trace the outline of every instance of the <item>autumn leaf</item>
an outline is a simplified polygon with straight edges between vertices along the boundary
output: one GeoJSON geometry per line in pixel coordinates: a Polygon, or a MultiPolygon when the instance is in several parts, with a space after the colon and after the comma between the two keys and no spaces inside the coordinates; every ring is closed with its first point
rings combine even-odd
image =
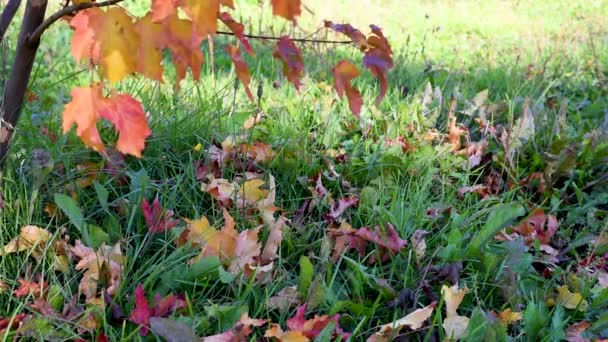
{"type": "Polygon", "coordinates": [[[411,237],[412,247],[415,253],[417,263],[421,262],[425,255],[427,245],[425,240],[425,236],[429,234],[429,232],[424,230],[416,230],[411,237]]]}
{"type": "Polygon", "coordinates": [[[301,84],[301,80],[304,67],[303,59],[300,51],[292,40],[288,36],[284,36],[279,39],[276,45],[273,53],[273,57],[279,59],[283,62],[283,75],[299,90],[301,84]]]}
{"type": "Polygon", "coordinates": [[[48,290],[48,282],[41,279],[37,282],[27,280],[23,279],[17,279],[19,286],[12,294],[16,297],[22,297],[31,295],[35,298],[39,298],[39,297],[43,296],[44,292],[48,290]]]}
{"type": "Polygon", "coordinates": [[[512,233],[509,234],[508,232],[504,230],[497,235],[495,239],[502,241],[508,241],[513,240],[518,237],[522,237],[527,245],[532,245],[537,239],[540,243],[541,249],[549,254],[556,254],[557,252],[554,248],[549,245],[550,241],[557,231],[559,223],[556,217],[551,214],[546,215],[543,209],[539,208],[535,208],[526,219],[518,225],[512,228],[512,233]]]}
{"type": "Polygon", "coordinates": [[[333,204],[329,212],[324,215],[326,222],[340,222],[341,217],[348,208],[358,205],[359,201],[358,197],[353,195],[353,196],[344,197],[333,204]]]}
{"type": "Polygon", "coordinates": [[[378,332],[367,339],[368,342],[377,341],[388,341],[388,338],[393,334],[397,333],[404,328],[408,328],[411,330],[418,330],[432,314],[436,305],[436,302],[434,302],[424,308],[415,310],[404,317],[391,323],[386,324],[381,326],[378,332]]]}
{"type": "Polygon", "coordinates": [[[233,62],[237,76],[243,85],[245,89],[247,95],[252,102],[255,102],[255,99],[250,89],[249,85],[251,80],[247,65],[241,56],[239,47],[234,45],[227,45],[226,50],[233,62]]]}
{"type": "Polygon", "coordinates": [[[264,336],[267,337],[275,337],[278,341],[285,342],[291,342],[308,341],[317,337],[326,326],[331,322],[335,322],[335,327],[332,335],[338,336],[338,340],[347,340],[350,334],[344,332],[339,326],[338,322],[340,315],[338,314],[332,316],[322,315],[321,316],[315,315],[314,318],[307,320],[305,318],[306,305],[302,305],[298,307],[294,316],[287,320],[287,325],[288,329],[285,333],[278,324],[273,324],[266,332],[264,336]]]}
{"type": "Polygon", "coordinates": [[[252,327],[259,327],[267,323],[267,320],[255,319],[250,318],[247,312],[244,312],[233,328],[223,333],[211,336],[203,337],[202,342],[221,342],[242,341],[246,341],[248,336],[252,333],[252,327]]]}
{"type": "Polygon", "coordinates": [[[300,295],[297,286],[287,286],[282,289],[275,295],[269,298],[267,302],[267,307],[270,309],[277,309],[281,311],[285,311],[294,306],[301,304],[300,295]]]}
{"type": "Polygon", "coordinates": [[[587,301],[582,297],[581,293],[574,293],[570,292],[567,285],[563,285],[558,288],[558,294],[556,299],[556,303],[562,305],[568,309],[576,309],[580,311],[584,311],[587,309],[588,305],[587,301]]]}
{"type": "Polygon", "coordinates": [[[388,71],[394,67],[392,56],[393,52],[388,41],[383,34],[381,28],[375,25],[370,25],[373,35],[368,36],[367,40],[367,44],[373,47],[366,51],[363,60],[364,65],[376,78],[380,84],[380,92],[376,99],[376,105],[380,104],[384,98],[388,90],[388,71]]]}
{"type": "Polygon", "coordinates": [[[140,39],[134,28],[133,20],[122,7],[111,7],[105,12],[98,8],[94,7],[78,12],[70,22],[70,26],[75,30],[71,45],[72,53],[78,63],[84,59],[100,65],[103,77],[111,82],[118,82],[136,70],[137,60],[137,55],[133,53],[133,47],[139,46],[140,39]]]}
{"type": "Polygon", "coordinates": [[[95,84],[89,87],[78,87],[71,90],[72,101],[66,104],[63,115],[63,126],[64,134],[68,132],[75,123],[77,127],[76,133],[87,146],[99,152],[103,152],[105,148],[96,126],[100,119],[109,120],[115,127],[119,136],[116,147],[121,152],[135,156],[140,157],[145,145],[145,140],[151,133],[147,123],[146,116],[140,103],[128,95],[120,94],[114,94],[107,98],[103,96],[101,84],[95,84]]]}
{"type": "Polygon", "coordinates": [[[292,21],[295,23],[297,16],[301,15],[301,0],[272,0],[273,15],[279,16],[292,21]]]}
{"type": "Polygon", "coordinates": [[[230,13],[226,12],[221,12],[219,16],[220,20],[233,32],[235,36],[239,41],[242,46],[251,56],[255,56],[255,53],[250,45],[249,40],[245,37],[244,32],[244,25],[234,20],[230,13]]]}
{"type": "Polygon", "coordinates": [[[500,323],[504,326],[507,326],[516,322],[523,319],[523,315],[519,312],[513,312],[511,308],[507,308],[500,312],[493,314],[499,319],[500,323]]]}
{"type": "MultiPolygon", "coordinates": [[[[166,45],[161,38],[165,36],[163,30],[167,27],[153,21],[153,16],[149,14],[140,19],[135,22],[134,27],[135,32],[140,36],[140,43],[137,50],[136,68],[139,73],[153,80],[162,81],[163,72],[162,61],[163,57],[162,50],[166,45]]],[[[163,0],[161,1],[154,1],[165,4],[169,4],[172,0],[163,0]]]]}
{"type": "Polygon", "coordinates": [[[446,317],[443,322],[443,326],[446,336],[452,340],[457,340],[465,336],[470,318],[458,315],[456,311],[460,305],[464,297],[468,292],[468,288],[459,289],[457,284],[451,287],[443,285],[441,290],[446,306],[446,317]]]}
{"type": "Polygon", "coordinates": [[[186,14],[190,18],[197,35],[204,37],[217,33],[217,23],[220,7],[220,3],[233,8],[234,6],[231,0],[152,0],[152,15],[151,17],[154,22],[160,22],[172,17],[177,17],[177,10],[179,6],[186,14]]]}
{"type": "MultiPolygon", "coordinates": [[[[337,228],[329,229],[328,233],[330,237],[334,239],[333,255],[332,258],[334,262],[338,260],[342,254],[347,252],[351,249],[355,249],[361,257],[365,256],[365,250],[370,241],[377,245],[377,251],[380,255],[380,260],[385,261],[390,257],[390,253],[399,253],[406,245],[407,241],[401,239],[395,229],[391,224],[387,224],[386,232],[381,232],[378,226],[372,231],[366,227],[358,229],[354,229],[348,223],[344,222],[337,228]]],[[[374,263],[377,257],[373,256],[369,260],[370,263],[374,263]]]]}
{"type": "Polygon", "coordinates": [[[125,258],[122,254],[119,243],[111,247],[104,244],[99,247],[97,251],[82,244],[81,240],[76,240],[75,245],[69,249],[79,260],[75,267],[76,270],[85,270],[79,285],[79,292],[85,295],[87,302],[95,301],[97,295],[99,283],[103,281],[108,286],[106,290],[109,295],[115,295],[120,286],[124,269],[125,258]]]}
{"type": "Polygon", "coordinates": [[[175,227],[180,221],[172,219],[173,215],[174,215],[173,211],[164,209],[163,209],[157,196],[152,203],[151,206],[148,201],[144,199],[142,202],[142,209],[148,231],[153,234],[162,233],[167,231],[175,227]]]}
{"type": "Polygon", "coordinates": [[[348,100],[350,109],[357,118],[359,116],[363,102],[360,92],[351,85],[352,80],[360,75],[360,73],[356,66],[345,60],[341,60],[332,71],[334,78],[334,86],[340,98],[342,98],[345,93],[348,100]]]}
{"type": "Polygon", "coordinates": [[[4,255],[23,251],[30,250],[35,254],[40,256],[46,245],[51,238],[51,234],[48,230],[31,225],[29,225],[21,228],[19,235],[3,247],[0,255],[4,255]]]}
{"type": "Polygon", "coordinates": [[[324,22],[324,26],[333,30],[337,32],[342,33],[350,38],[356,46],[362,50],[366,50],[369,47],[366,36],[359,30],[355,28],[350,24],[336,24],[331,21],[325,20],[324,22]]]}
{"type": "Polygon", "coordinates": [[[185,307],[186,303],[184,299],[172,294],[162,298],[157,294],[155,297],[155,305],[151,308],[146,297],[144,289],[142,285],[139,283],[135,291],[135,307],[131,312],[129,316],[129,320],[134,323],[140,325],[139,335],[145,336],[148,334],[150,327],[150,319],[153,317],[166,317],[171,313],[181,308],[185,307]]]}

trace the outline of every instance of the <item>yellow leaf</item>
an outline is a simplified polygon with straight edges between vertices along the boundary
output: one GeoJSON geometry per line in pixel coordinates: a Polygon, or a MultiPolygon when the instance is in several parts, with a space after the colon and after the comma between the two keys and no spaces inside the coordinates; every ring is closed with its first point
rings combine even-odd
{"type": "Polygon", "coordinates": [[[31,225],[29,225],[21,228],[19,236],[15,238],[3,247],[0,255],[10,254],[27,250],[31,250],[36,247],[40,245],[44,246],[52,236],[48,230],[31,225]]]}
{"type": "Polygon", "coordinates": [[[461,303],[464,297],[468,292],[468,288],[459,289],[457,284],[451,287],[443,285],[441,290],[446,306],[446,318],[444,319],[443,326],[446,334],[450,339],[457,340],[465,336],[469,321],[469,318],[458,315],[456,311],[461,303]]]}
{"type": "Polygon", "coordinates": [[[556,300],[557,304],[560,304],[569,309],[577,309],[580,311],[585,311],[588,305],[587,301],[583,299],[582,295],[579,293],[571,293],[566,285],[563,285],[558,288],[558,295],[556,300]]]}
{"type": "Polygon", "coordinates": [[[238,192],[238,196],[246,201],[254,203],[262,199],[266,198],[269,192],[268,190],[264,190],[259,188],[264,184],[264,181],[260,179],[253,179],[243,183],[241,187],[238,192]]]}
{"type": "Polygon", "coordinates": [[[501,324],[505,326],[509,325],[522,319],[523,318],[521,313],[519,312],[514,312],[509,308],[508,308],[497,314],[501,324]]]}
{"type": "Polygon", "coordinates": [[[391,323],[387,324],[381,326],[379,331],[375,335],[378,340],[378,338],[382,339],[393,332],[399,332],[402,328],[407,327],[412,330],[416,330],[420,328],[424,323],[432,314],[436,304],[434,301],[432,304],[422,309],[418,309],[414,311],[402,318],[391,323]]]}

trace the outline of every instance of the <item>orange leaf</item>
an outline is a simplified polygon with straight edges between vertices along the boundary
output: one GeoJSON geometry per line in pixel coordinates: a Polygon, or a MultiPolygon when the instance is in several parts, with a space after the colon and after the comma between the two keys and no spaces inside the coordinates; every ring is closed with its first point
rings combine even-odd
{"type": "Polygon", "coordinates": [[[280,16],[295,23],[295,18],[301,14],[301,0],[272,0],[273,15],[280,16]]]}
{"type": "Polygon", "coordinates": [[[292,40],[288,36],[284,36],[277,42],[272,56],[275,58],[281,59],[283,63],[283,72],[285,76],[296,88],[298,91],[301,84],[301,79],[304,67],[303,59],[300,51],[292,40]]]}
{"type": "Polygon", "coordinates": [[[152,20],[156,22],[156,21],[160,21],[176,13],[177,9],[181,2],[181,0],[152,0],[152,20]]]}
{"type": "Polygon", "coordinates": [[[96,126],[99,119],[103,118],[113,123],[119,135],[117,143],[117,150],[140,158],[145,145],[145,140],[151,133],[147,123],[143,108],[139,102],[128,95],[118,94],[107,98],[103,97],[101,85],[96,84],[89,87],[77,87],[72,90],[72,101],[65,106],[63,117],[63,124],[64,134],[68,132],[73,124],[77,125],[77,134],[88,147],[101,152],[105,149],[96,126]]]}
{"type": "Polygon", "coordinates": [[[85,57],[94,64],[99,64],[102,76],[112,82],[119,81],[136,70],[136,63],[137,54],[133,54],[133,46],[139,46],[139,37],[135,30],[132,19],[122,7],[112,7],[106,13],[98,8],[91,8],[81,11],[70,21],[70,25],[75,29],[71,49],[74,57],[78,63],[85,57]]]}
{"type": "Polygon", "coordinates": [[[192,21],[197,32],[202,36],[212,35],[216,33],[217,29],[217,23],[220,7],[220,0],[181,0],[182,7],[185,12],[192,21]]]}
{"type": "Polygon", "coordinates": [[[348,99],[349,106],[354,115],[358,117],[360,113],[363,102],[360,92],[352,86],[351,81],[360,75],[360,73],[356,66],[345,60],[341,60],[332,71],[334,78],[334,86],[340,98],[342,98],[345,93],[348,99]]]}
{"type": "Polygon", "coordinates": [[[230,56],[234,64],[237,75],[239,79],[243,84],[247,95],[252,102],[256,102],[249,86],[250,82],[250,76],[247,65],[241,56],[239,47],[235,45],[227,45],[226,50],[230,56]]]}
{"type": "Polygon", "coordinates": [[[193,34],[194,30],[192,22],[184,19],[179,19],[177,15],[173,15],[162,21],[163,29],[163,47],[167,48],[171,53],[173,62],[175,66],[178,81],[184,78],[188,67],[192,70],[194,80],[198,80],[200,77],[201,68],[203,61],[203,55],[200,46],[205,37],[200,35],[193,34]]]}
{"type": "Polygon", "coordinates": [[[363,60],[365,66],[378,80],[380,84],[380,92],[376,99],[376,104],[379,105],[385,96],[388,89],[388,83],[387,74],[388,70],[394,67],[392,56],[393,52],[388,41],[383,34],[381,28],[375,25],[371,25],[373,36],[368,36],[367,43],[371,48],[366,51],[363,60]]]}
{"type": "Polygon", "coordinates": [[[255,53],[252,48],[248,40],[244,35],[244,25],[234,20],[230,14],[226,12],[222,12],[219,17],[222,22],[233,32],[244,48],[251,56],[255,56],[255,53]]]}
{"type": "Polygon", "coordinates": [[[233,1],[234,0],[220,0],[221,5],[229,7],[233,9],[235,8],[233,1]]]}
{"type": "Polygon", "coordinates": [[[159,39],[159,38],[163,37],[162,26],[154,22],[152,15],[146,15],[146,16],[137,21],[134,28],[141,38],[137,56],[138,56],[136,68],[139,73],[153,80],[162,81],[163,68],[161,64],[163,56],[162,55],[162,49],[164,45],[159,39]]]}

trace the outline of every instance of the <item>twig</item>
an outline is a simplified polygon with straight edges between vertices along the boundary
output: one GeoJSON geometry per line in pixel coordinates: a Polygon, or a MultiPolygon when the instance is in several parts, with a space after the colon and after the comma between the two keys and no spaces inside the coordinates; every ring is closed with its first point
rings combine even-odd
{"type": "MultiPolygon", "coordinates": [[[[343,40],[339,41],[333,40],[322,40],[303,38],[293,38],[290,40],[297,42],[313,43],[334,44],[349,44],[353,42],[350,40],[343,40]]],[[[244,34],[245,37],[253,39],[272,40],[280,40],[280,37],[272,36],[258,35],[248,34],[244,34]]],[[[229,35],[233,36],[236,35],[232,32],[220,31],[215,32],[219,35],[229,35]]]]}
{"type": "Polygon", "coordinates": [[[96,7],[104,7],[114,5],[125,0],[107,0],[109,1],[98,2],[94,2],[82,3],[75,5],[65,7],[55,13],[46,19],[44,21],[33,33],[28,36],[27,40],[27,44],[30,44],[35,41],[39,40],[44,31],[54,23],[63,17],[70,14],[86,9],[96,7]]]}
{"type": "Polygon", "coordinates": [[[2,12],[0,19],[0,42],[2,42],[5,34],[20,5],[21,0],[9,0],[8,3],[2,12]]]}

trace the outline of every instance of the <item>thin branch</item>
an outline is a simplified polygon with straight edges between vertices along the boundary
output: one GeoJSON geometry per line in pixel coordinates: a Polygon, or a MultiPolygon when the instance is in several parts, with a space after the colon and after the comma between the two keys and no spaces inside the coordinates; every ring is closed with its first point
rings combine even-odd
{"type": "MultiPolygon", "coordinates": [[[[342,40],[338,41],[334,40],[322,40],[303,38],[291,38],[292,41],[297,42],[313,43],[334,44],[349,44],[353,42],[350,40],[342,40]]],[[[244,36],[251,39],[274,40],[280,40],[280,37],[272,36],[258,35],[248,34],[244,34],[244,36]]],[[[232,32],[220,31],[215,32],[219,35],[229,35],[233,36],[236,35],[232,32]]]]}
{"type": "Polygon", "coordinates": [[[54,23],[63,17],[71,14],[76,13],[85,9],[96,7],[104,7],[114,5],[125,0],[108,0],[101,2],[94,2],[82,3],[65,7],[55,13],[49,17],[28,37],[27,42],[29,44],[39,40],[44,31],[54,23]]]}
{"type": "Polygon", "coordinates": [[[17,11],[20,5],[21,0],[9,0],[8,3],[2,12],[0,19],[0,42],[2,42],[5,34],[17,11]]]}

